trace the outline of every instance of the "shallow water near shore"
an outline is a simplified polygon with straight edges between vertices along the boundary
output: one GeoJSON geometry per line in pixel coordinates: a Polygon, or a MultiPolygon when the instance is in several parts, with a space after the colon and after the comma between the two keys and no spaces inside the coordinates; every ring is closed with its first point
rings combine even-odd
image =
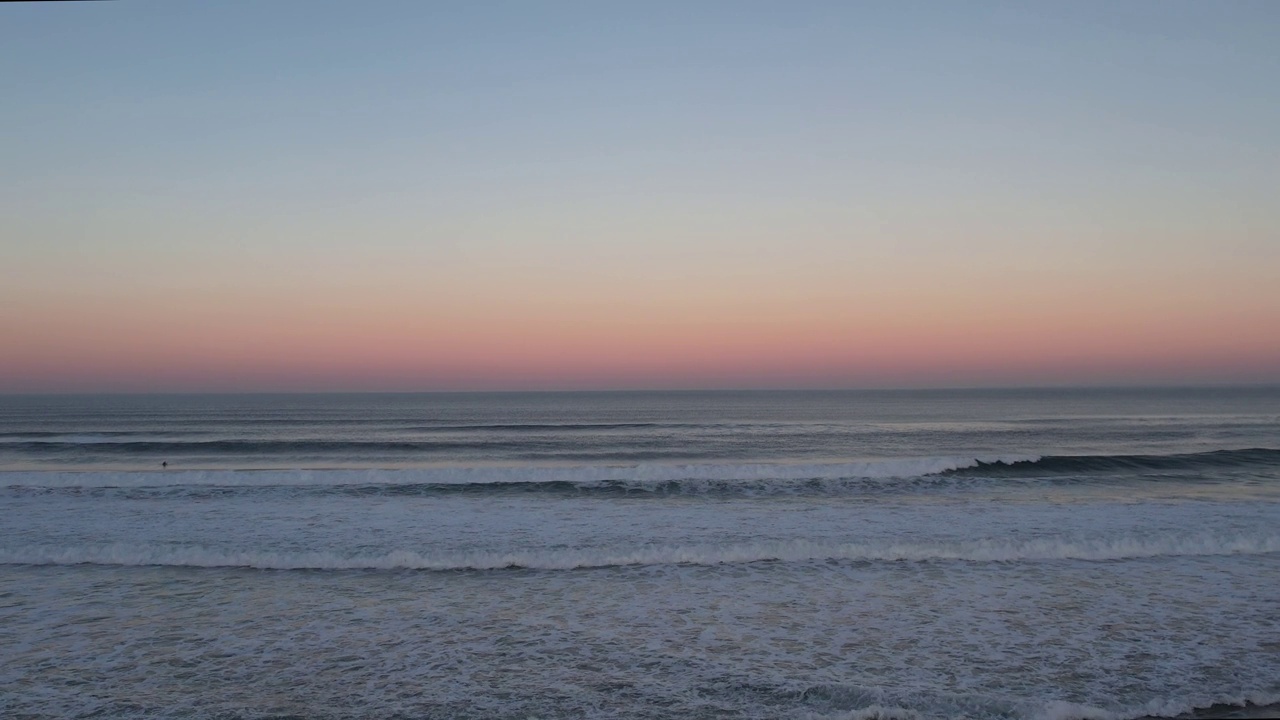
{"type": "Polygon", "coordinates": [[[1280,390],[1250,389],[1124,390],[0,398],[0,656],[0,713],[7,717],[380,718],[1118,718],[1243,715],[1280,700],[1280,390]]]}

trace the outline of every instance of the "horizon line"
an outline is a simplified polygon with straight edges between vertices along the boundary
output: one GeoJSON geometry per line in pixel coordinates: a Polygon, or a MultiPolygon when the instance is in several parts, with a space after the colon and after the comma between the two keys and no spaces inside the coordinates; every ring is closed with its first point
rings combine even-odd
{"type": "Polygon", "coordinates": [[[573,394],[681,394],[777,393],[916,392],[1014,391],[1168,390],[1225,390],[1280,389],[1280,381],[1258,382],[1220,382],[1145,384],[1055,384],[1033,385],[966,385],[944,386],[840,387],[655,388],[536,389],[412,390],[235,390],[78,391],[0,392],[0,397],[149,396],[250,396],[289,395],[293,396],[320,395],[508,395],[573,394]]]}

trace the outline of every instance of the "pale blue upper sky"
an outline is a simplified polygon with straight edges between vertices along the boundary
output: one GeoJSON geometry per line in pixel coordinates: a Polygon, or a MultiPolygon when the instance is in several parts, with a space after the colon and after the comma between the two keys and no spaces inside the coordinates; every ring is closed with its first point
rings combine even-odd
{"type": "Polygon", "coordinates": [[[0,31],[5,93],[6,181],[94,183],[99,172],[137,171],[137,190],[162,190],[170,176],[200,163],[205,189],[240,194],[246,164],[261,171],[261,182],[310,179],[303,191],[374,192],[402,183],[522,185],[520,170],[586,189],[611,176],[682,177],[697,190],[706,180],[769,193],[822,189],[740,172],[754,167],[868,182],[910,192],[931,191],[918,169],[954,170],[980,186],[1019,182],[1019,171],[1058,171],[1061,182],[1119,183],[1096,172],[1106,166],[1122,177],[1219,170],[1234,190],[1253,190],[1241,161],[1277,151],[1280,7],[1270,2],[998,3],[520,3],[305,2],[37,4],[4,7],[0,31]]]}
{"type": "MultiPolygon", "coordinates": [[[[139,288],[241,288],[291,283],[302,296],[329,292],[350,277],[396,279],[412,270],[426,282],[470,284],[477,296],[537,276],[524,292],[568,286],[566,300],[588,301],[608,285],[623,295],[698,281],[728,299],[745,283],[768,278],[783,303],[802,287],[912,280],[920,270],[973,276],[1037,270],[1066,297],[1103,266],[1108,277],[1207,273],[1206,287],[1244,288],[1254,315],[1280,311],[1280,293],[1265,287],[1280,259],[1280,3],[1270,2],[472,2],[135,2],[6,4],[0,7],[0,286],[11,313],[67,312],[68,296],[131,308],[139,288]]],[[[460,290],[422,298],[424,303],[474,300],[460,290]]]]}

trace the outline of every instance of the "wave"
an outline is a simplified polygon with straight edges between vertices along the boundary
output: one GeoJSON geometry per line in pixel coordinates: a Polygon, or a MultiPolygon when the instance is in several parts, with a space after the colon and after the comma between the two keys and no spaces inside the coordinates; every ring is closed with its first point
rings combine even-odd
{"type": "MultiPolygon", "coordinates": [[[[1182,720],[1189,718],[1262,718],[1280,716],[1280,693],[1256,690],[1251,691],[1160,697],[1136,704],[1108,708],[1059,700],[1029,700],[994,703],[992,717],[1025,717],[1031,720],[1182,720]]],[[[874,703],[857,709],[828,712],[807,711],[795,716],[800,720],[916,720],[920,718],[952,715],[971,716],[973,707],[954,707],[954,696],[918,691],[902,694],[890,693],[877,689],[853,691],[860,697],[874,699],[874,703]],[[940,706],[949,710],[954,709],[960,712],[939,712],[940,706]]],[[[831,692],[831,685],[818,685],[803,689],[800,694],[831,692]]],[[[836,691],[848,693],[844,686],[836,685],[836,691]]]]}
{"type": "MultiPolygon", "coordinates": [[[[0,444],[17,444],[32,449],[56,450],[68,446],[110,443],[127,446],[135,452],[175,451],[180,452],[194,445],[196,450],[231,452],[279,450],[283,452],[320,449],[349,450],[353,448],[380,449],[417,449],[439,445],[437,441],[427,441],[300,439],[251,440],[234,438],[208,439],[209,431],[112,430],[86,432],[40,431],[0,432],[0,444]],[[205,436],[205,440],[191,440],[191,436],[205,436]]],[[[387,429],[394,432],[433,433],[501,433],[524,434],[629,430],[680,430],[694,428],[715,431],[739,426],[734,424],[667,423],[645,422],[617,422],[613,423],[499,423],[390,425],[387,429]]],[[[316,423],[308,421],[295,423],[303,427],[316,423]]],[[[772,427],[753,424],[753,428],[772,427]]]]}
{"type": "Polygon", "coordinates": [[[123,471],[0,471],[0,486],[17,493],[50,492],[117,495],[139,498],[179,496],[201,497],[241,493],[303,493],[308,494],[418,496],[457,494],[644,495],[827,495],[962,487],[991,481],[1069,483],[1124,480],[1142,481],[1145,475],[1224,469],[1280,470],[1280,449],[1246,449],[1175,455],[940,457],[829,463],[643,463],[632,465],[567,465],[454,466],[396,469],[123,471]]]}
{"type": "Polygon", "coordinates": [[[402,430],[428,432],[535,432],[589,431],[631,429],[687,429],[691,428],[712,429],[735,426],[734,424],[720,423],[639,422],[614,422],[612,423],[492,423],[437,425],[418,425],[396,429],[402,430]]]}
{"type": "MultiPolygon", "coordinates": [[[[172,440],[95,436],[75,436],[68,438],[51,438],[16,440],[12,439],[5,442],[15,449],[48,453],[68,452],[82,450],[84,445],[94,445],[93,452],[99,454],[143,455],[147,456],[199,454],[204,455],[290,455],[305,453],[407,452],[423,454],[433,452],[483,448],[488,441],[368,441],[346,440],[255,440],[233,439],[207,440],[172,440]]],[[[556,443],[548,447],[560,447],[562,443],[556,443]]]]}
{"type": "Polygon", "coordinates": [[[455,483],[374,483],[370,484],[141,486],[137,487],[58,487],[12,486],[5,489],[9,495],[52,494],[144,500],[180,498],[197,500],[230,497],[283,494],[295,497],[314,496],[391,497],[539,495],[569,497],[647,497],[700,496],[755,497],[786,496],[830,496],[911,491],[945,486],[957,486],[962,482],[942,476],[932,475],[913,478],[886,478],[727,480],[693,479],[659,481],[607,480],[584,482],[554,481],[455,483]]]}
{"type": "Polygon", "coordinates": [[[85,445],[101,445],[105,444],[126,445],[136,443],[161,444],[179,446],[191,441],[173,440],[182,433],[166,432],[155,432],[139,433],[124,431],[74,434],[70,433],[53,433],[29,432],[14,434],[0,434],[0,445],[13,446],[20,450],[54,450],[85,445]]]}
{"type": "Polygon", "coordinates": [[[771,562],[928,562],[953,561],[1000,563],[1074,560],[1100,562],[1171,556],[1181,557],[1267,554],[1280,552],[1280,534],[1252,535],[1216,535],[1087,539],[1053,538],[1019,541],[995,540],[950,543],[832,544],[803,541],[747,543],[729,546],[650,546],[628,549],[554,549],[527,551],[486,551],[440,554],[401,550],[356,555],[330,551],[293,552],[118,544],[65,547],[33,546],[0,547],[0,565],[77,565],[160,566],[204,568],[231,567],[273,570],[416,570],[439,571],[524,569],[529,570],[571,570],[635,566],[680,565],[706,566],[771,562]]]}
{"type": "Polygon", "coordinates": [[[1280,712],[1280,692],[1253,691],[1226,695],[1171,698],[1156,698],[1139,705],[1120,710],[1112,710],[1058,700],[1047,702],[1029,716],[1034,720],[1174,720],[1190,718],[1257,718],[1276,717],[1280,712]]]}
{"type": "Polygon", "coordinates": [[[992,461],[981,460],[973,465],[946,471],[952,474],[1018,476],[1114,474],[1124,472],[1165,471],[1183,471],[1228,468],[1280,468],[1280,450],[1261,448],[1219,450],[1196,453],[1161,455],[1105,455],[1049,456],[1016,460],[1000,459],[992,461]]]}
{"type": "Polygon", "coordinates": [[[706,492],[721,489],[765,489],[776,486],[782,489],[799,485],[929,477],[964,468],[995,462],[1017,463],[1027,457],[986,458],[938,457],[831,463],[647,463],[632,465],[593,465],[450,466],[402,469],[120,471],[13,471],[0,473],[0,486],[19,488],[272,487],[346,487],[383,488],[391,492],[410,487],[419,487],[418,492],[464,491],[462,486],[477,486],[471,491],[614,490],[706,492]]]}

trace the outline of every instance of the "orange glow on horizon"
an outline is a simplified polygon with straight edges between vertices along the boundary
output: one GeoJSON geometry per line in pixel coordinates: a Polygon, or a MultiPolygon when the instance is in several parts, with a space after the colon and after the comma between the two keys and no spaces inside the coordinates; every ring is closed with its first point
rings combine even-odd
{"type": "Polygon", "coordinates": [[[693,308],[683,317],[484,317],[375,314],[364,318],[329,312],[278,312],[256,319],[243,315],[171,317],[164,316],[27,318],[25,333],[39,340],[0,352],[6,391],[71,389],[164,390],[372,390],[940,385],[1173,381],[1200,376],[1216,380],[1263,380],[1280,368],[1280,338],[1255,331],[1269,320],[1265,315],[1173,314],[1152,319],[1125,313],[1053,316],[1016,309],[979,318],[941,314],[910,316],[853,313],[765,318],[700,314],[693,308]]]}

